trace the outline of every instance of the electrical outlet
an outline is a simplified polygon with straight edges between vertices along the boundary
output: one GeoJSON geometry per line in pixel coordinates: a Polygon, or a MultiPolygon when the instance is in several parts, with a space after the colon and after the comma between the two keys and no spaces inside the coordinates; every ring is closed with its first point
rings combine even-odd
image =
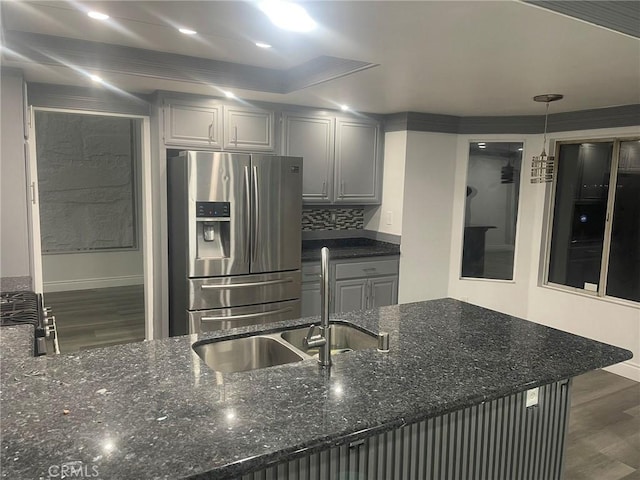
{"type": "Polygon", "coordinates": [[[533,388],[535,389],[531,389],[526,392],[526,408],[527,408],[538,405],[538,402],[539,388],[533,388]]]}
{"type": "Polygon", "coordinates": [[[393,212],[391,211],[387,211],[386,214],[386,225],[392,225],[393,221],[393,212]]]}

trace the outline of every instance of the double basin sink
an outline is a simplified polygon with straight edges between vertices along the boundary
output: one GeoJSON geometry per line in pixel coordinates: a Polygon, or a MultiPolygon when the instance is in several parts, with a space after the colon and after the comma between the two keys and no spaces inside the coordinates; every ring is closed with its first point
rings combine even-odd
{"type": "MultiPolygon", "coordinates": [[[[239,372],[296,362],[315,357],[317,358],[318,348],[307,348],[304,344],[310,325],[298,328],[226,340],[209,340],[196,342],[192,347],[196,354],[213,370],[224,373],[239,372]]],[[[331,355],[356,350],[378,348],[378,336],[360,329],[347,323],[331,322],[331,355]]]]}

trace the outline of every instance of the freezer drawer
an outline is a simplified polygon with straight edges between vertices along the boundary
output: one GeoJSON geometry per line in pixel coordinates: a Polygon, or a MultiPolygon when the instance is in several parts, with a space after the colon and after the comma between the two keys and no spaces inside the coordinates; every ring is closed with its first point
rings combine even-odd
{"type": "Polygon", "coordinates": [[[189,333],[197,333],[234,328],[249,325],[262,324],[284,320],[300,318],[300,300],[289,301],[272,303],[239,307],[207,310],[188,312],[189,318],[189,333]]]}
{"type": "Polygon", "coordinates": [[[301,274],[299,269],[295,271],[226,277],[188,279],[188,310],[201,310],[260,304],[301,298],[301,274]]]}

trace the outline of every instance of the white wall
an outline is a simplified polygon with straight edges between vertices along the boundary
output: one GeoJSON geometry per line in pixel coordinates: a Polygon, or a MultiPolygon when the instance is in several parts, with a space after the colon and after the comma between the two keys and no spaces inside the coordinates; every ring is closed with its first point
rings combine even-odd
{"type": "Polygon", "coordinates": [[[407,146],[407,131],[398,131],[385,133],[383,172],[382,203],[378,207],[365,207],[364,216],[364,229],[398,235],[402,235],[404,184],[406,152],[407,146]]]}
{"type": "MultiPolygon", "coordinates": [[[[595,298],[585,294],[572,293],[540,285],[541,256],[543,252],[543,231],[549,186],[530,184],[529,177],[531,156],[540,154],[542,146],[542,135],[506,135],[483,137],[461,135],[458,139],[452,220],[449,278],[449,296],[597,340],[631,350],[635,356],[632,360],[609,368],[612,372],[640,381],[640,307],[615,301],[595,298]],[[515,273],[514,282],[459,279],[463,229],[465,184],[469,141],[525,141],[516,242],[515,273]]],[[[555,133],[552,139],[604,138],[614,136],[637,135],[638,128],[625,128],[555,133]]]]}
{"type": "Polygon", "coordinates": [[[0,277],[30,277],[29,244],[25,157],[24,148],[22,76],[19,72],[3,70],[0,82],[0,105],[1,111],[0,146],[0,277]]]}
{"type": "Polygon", "coordinates": [[[452,209],[454,204],[453,187],[455,177],[456,135],[450,134],[408,131],[405,166],[399,289],[399,303],[446,297],[448,293],[449,263],[450,254],[452,209]]]}
{"type": "Polygon", "coordinates": [[[58,291],[77,290],[143,284],[144,280],[143,273],[143,256],[142,249],[133,251],[121,252],[99,252],[72,254],[51,254],[42,256],[43,268],[43,281],[45,293],[58,291]]]}

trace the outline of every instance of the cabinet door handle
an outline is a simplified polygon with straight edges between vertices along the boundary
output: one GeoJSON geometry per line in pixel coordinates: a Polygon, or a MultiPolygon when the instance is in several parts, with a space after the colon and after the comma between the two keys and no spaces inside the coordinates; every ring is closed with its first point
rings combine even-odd
{"type": "Polygon", "coordinates": [[[213,122],[209,125],[208,130],[208,137],[210,142],[214,141],[213,140],[213,122]]]}
{"type": "Polygon", "coordinates": [[[322,186],[322,196],[325,197],[327,196],[327,182],[325,181],[323,181],[322,186]]]}
{"type": "Polygon", "coordinates": [[[340,190],[340,197],[344,197],[345,193],[345,182],[343,181],[341,181],[340,190]]]}
{"type": "Polygon", "coordinates": [[[365,292],[365,298],[364,307],[365,309],[369,308],[369,283],[368,279],[365,283],[365,289],[364,294],[365,292]]]}
{"type": "Polygon", "coordinates": [[[371,296],[371,303],[370,308],[374,308],[375,306],[375,291],[374,286],[372,282],[369,282],[370,286],[371,296]]]}
{"type": "Polygon", "coordinates": [[[238,139],[238,127],[236,126],[234,126],[234,142],[236,147],[237,147],[238,139]]]}

